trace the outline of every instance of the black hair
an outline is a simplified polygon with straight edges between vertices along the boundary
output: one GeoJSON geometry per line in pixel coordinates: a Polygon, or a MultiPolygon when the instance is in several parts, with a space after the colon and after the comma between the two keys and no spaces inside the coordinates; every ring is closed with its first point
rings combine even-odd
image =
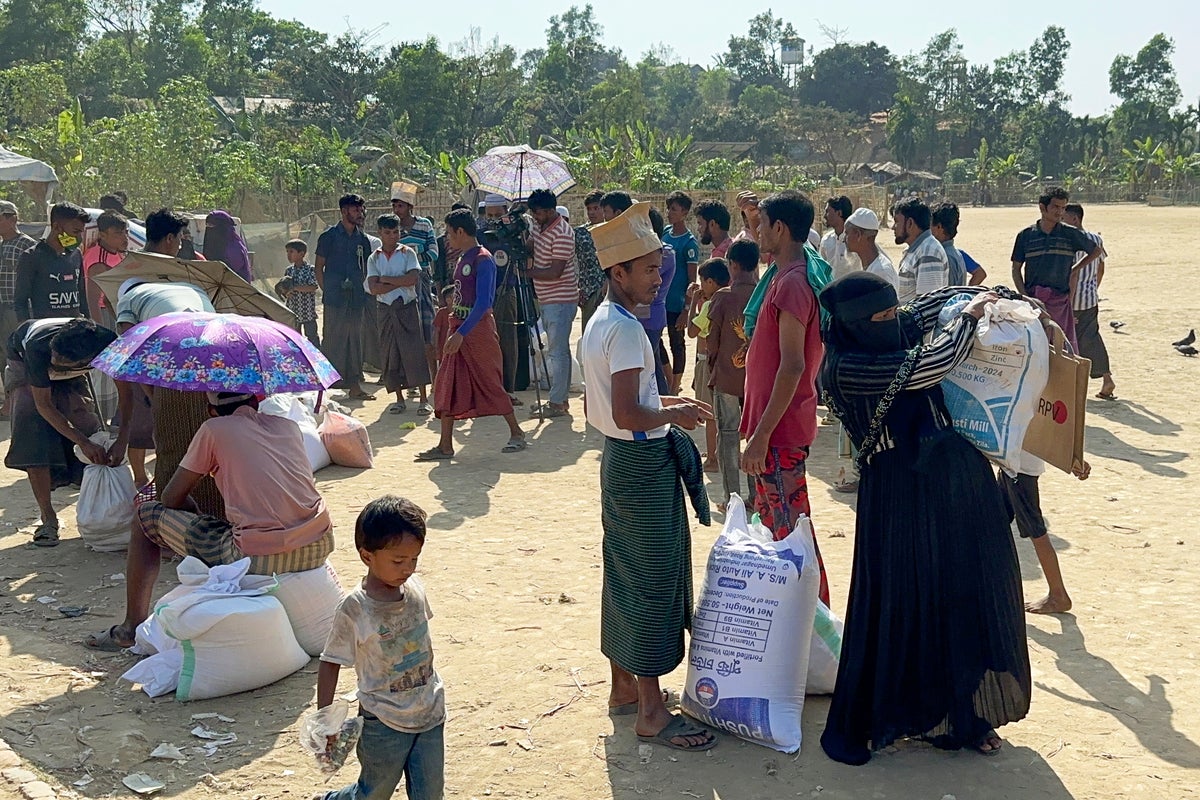
{"type": "Polygon", "coordinates": [[[556,195],[548,190],[544,189],[536,189],[530,193],[526,203],[527,207],[531,210],[546,209],[552,210],[556,209],[558,203],[556,195]]]}
{"type": "Polygon", "coordinates": [[[102,233],[114,229],[128,229],[128,221],[126,217],[116,211],[110,210],[106,210],[97,217],[97,231],[102,233]]]}
{"type": "Polygon", "coordinates": [[[468,234],[473,235],[477,234],[478,227],[474,216],[468,208],[452,210],[444,219],[445,224],[448,229],[452,228],[464,231],[468,234]]]}
{"type": "Polygon", "coordinates": [[[911,196],[901,200],[892,207],[891,212],[893,216],[902,215],[915,224],[923,231],[929,230],[931,221],[931,213],[927,204],[918,197],[911,196]]]}
{"type": "Polygon", "coordinates": [[[374,553],[407,536],[413,536],[424,544],[426,533],[426,513],[412,501],[395,495],[386,495],[371,502],[363,508],[356,520],[354,537],[356,549],[374,553]]]}
{"type": "Polygon", "coordinates": [[[445,300],[453,296],[455,291],[455,287],[453,283],[444,286],[440,293],[440,297],[445,300]]]}
{"type": "Polygon", "coordinates": [[[601,198],[600,203],[601,206],[610,208],[617,214],[622,213],[633,205],[633,200],[630,194],[622,190],[607,191],[601,198]]]}
{"type": "Polygon", "coordinates": [[[111,210],[123,214],[127,214],[125,206],[128,197],[122,192],[113,192],[104,195],[99,199],[98,204],[99,208],[103,210],[111,210]]]}
{"type": "MultiPolygon", "coordinates": [[[[225,403],[218,405],[209,404],[209,406],[218,417],[224,417],[231,416],[234,412],[243,407],[247,407],[258,408],[258,400],[256,396],[251,395],[241,400],[234,402],[225,403]]],[[[244,392],[222,392],[218,393],[218,400],[244,395],[244,392]]]]}
{"type": "Polygon", "coordinates": [[[460,201],[455,201],[451,206],[450,210],[453,211],[463,209],[468,209],[469,211],[469,206],[464,203],[460,201]]]}
{"type": "Polygon", "coordinates": [[[693,202],[689,195],[681,191],[672,191],[665,199],[665,205],[669,207],[673,203],[678,205],[686,212],[690,212],[693,202]]]}
{"type": "Polygon", "coordinates": [[[89,362],[117,338],[116,333],[106,328],[98,326],[94,321],[86,318],[77,318],[66,322],[50,340],[51,351],[72,364],[89,362]]]}
{"type": "Polygon", "coordinates": [[[648,215],[655,235],[661,238],[665,229],[665,221],[661,213],[656,207],[651,207],[648,211],[648,215]]]}
{"type": "Polygon", "coordinates": [[[1070,197],[1068,192],[1064,187],[1054,186],[1045,189],[1039,198],[1039,205],[1044,206],[1049,206],[1052,200],[1059,199],[1069,201],[1070,197]]]}
{"type": "Polygon", "coordinates": [[[1082,223],[1084,215],[1084,210],[1082,205],[1078,203],[1068,203],[1064,210],[1065,213],[1077,216],[1082,223]]]}
{"type": "Polygon", "coordinates": [[[726,254],[726,260],[737,265],[743,272],[750,273],[757,269],[760,259],[760,249],[758,243],[749,239],[742,239],[732,243],[726,254]]]}
{"type": "Polygon", "coordinates": [[[51,209],[49,218],[51,223],[75,220],[86,222],[90,221],[90,216],[88,212],[76,204],[68,202],[61,202],[53,205],[51,209]]]}
{"type": "Polygon", "coordinates": [[[804,194],[795,190],[785,190],[766,197],[760,202],[759,207],[769,224],[781,221],[788,230],[792,241],[801,244],[806,243],[816,214],[812,201],[804,194]]]}
{"type": "Polygon", "coordinates": [[[596,189],[587,193],[584,198],[585,207],[594,204],[598,205],[601,203],[604,193],[602,190],[596,189]]]}
{"type": "Polygon", "coordinates": [[[960,214],[957,204],[947,201],[938,204],[931,211],[931,225],[936,224],[942,227],[946,234],[951,238],[957,237],[960,214]]]}
{"type": "Polygon", "coordinates": [[[293,239],[285,242],[285,249],[289,249],[304,254],[308,252],[307,244],[301,239],[293,239]]]}
{"type": "Polygon", "coordinates": [[[843,222],[853,213],[853,204],[848,196],[842,195],[843,196],[832,197],[827,200],[827,206],[838,212],[841,215],[843,222]]]}
{"type": "Polygon", "coordinates": [[[701,279],[711,279],[719,286],[723,287],[729,285],[731,279],[728,264],[725,258],[710,258],[699,266],[698,274],[701,279]]]}
{"type": "Polygon", "coordinates": [[[171,235],[178,235],[180,231],[188,226],[188,220],[183,215],[166,208],[162,208],[147,215],[145,222],[147,244],[154,244],[162,241],[171,235]]]}
{"type": "Polygon", "coordinates": [[[731,216],[727,207],[722,201],[714,199],[706,199],[699,202],[695,207],[695,215],[706,222],[715,222],[724,231],[728,232],[731,221],[731,216]]]}
{"type": "Polygon", "coordinates": [[[378,217],[376,223],[378,229],[399,229],[401,225],[399,217],[395,214],[391,213],[387,213],[378,217]]]}
{"type": "Polygon", "coordinates": [[[362,196],[354,193],[349,193],[340,197],[338,205],[339,209],[342,209],[351,206],[365,206],[366,202],[362,196]]]}

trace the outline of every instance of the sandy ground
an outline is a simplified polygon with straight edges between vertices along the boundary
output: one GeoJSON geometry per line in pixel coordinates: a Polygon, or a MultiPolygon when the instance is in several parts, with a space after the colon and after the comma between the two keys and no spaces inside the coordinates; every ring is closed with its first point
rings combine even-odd
{"type": "MultiPolygon", "coordinates": [[[[791,757],[727,737],[709,754],[675,753],[659,748],[642,764],[629,720],[613,721],[605,713],[608,671],[598,647],[600,569],[597,436],[585,428],[578,399],[575,418],[523,424],[533,443],[524,454],[502,455],[505,427],[497,418],[459,427],[459,460],[450,464],[413,464],[412,454],[436,442],[432,426],[398,430],[405,417],[381,416],[383,401],[359,407],[378,452],[374,470],[326,469],[317,478],[340,532],[334,563],[347,583],[363,573],[348,534],[363,503],[384,492],[405,493],[429,511],[430,536],[420,565],[436,615],[433,638],[448,697],[447,780],[449,797],[638,798],[984,798],[1200,797],[1200,666],[1196,646],[1200,572],[1197,506],[1186,479],[1196,470],[1200,428],[1191,418],[1200,360],[1184,358],[1168,345],[1200,322],[1196,293],[1199,210],[1098,205],[1088,212],[1087,226],[1104,234],[1111,257],[1101,311],[1121,400],[1088,403],[1087,449],[1094,473],[1085,484],[1053,471],[1042,481],[1044,504],[1075,607],[1068,616],[1029,618],[1028,631],[1036,691],[1030,717],[1001,731],[1008,745],[996,759],[902,743],[857,770],[829,762],[817,744],[829,700],[810,697],[804,714],[804,750],[791,757]],[[1126,323],[1118,335],[1107,326],[1112,319],[1126,323]]],[[[168,783],[163,796],[306,799],[322,781],[296,740],[297,720],[313,705],[316,662],[279,683],[248,694],[187,705],[149,698],[117,679],[133,658],[88,652],[79,640],[119,619],[123,603],[123,557],[86,551],[73,528],[74,493],[59,490],[64,542],[55,550],[27,546],[37,512],[20,472],[2,471],[0,480],[0,733],[23,757],[67,786],[90,775],[81,795],[131,794],[119,782],[129,772],[145,772],[168,783]],[[191,715],[212,710],[234,717],[238,743],[180,764],[147,760],[160,742],[193,746],[191,715]],[[83,618],[66,619],[38,597],[92,608],[83,618]]],[[[835,611],[843,612],[853,547],[854,502],[828,488],[837,475],[836,436],[826,427],[814,447],[810,471],[814,519],[830,575],[835,611]]],[[[1035,220],[1036,209],[965,210],[959,242],[1004,282],[1015,231],[1035,220]]],[[[1045,587],[1030,545],[1018,544],[1027,596],[1041,596],[1045,587]]],[[[717,528],[692,528],[697,583],[717,528]]],[[[351,761],[333,784],[355,779],[356,765],[351,761]]],[[[173,586],[173,570],[166,568],[159,589],[173,586]]],[[[342,689],[352,688],[353,672],[343,671],[342,689]]],[[[682,668],[666,684],[681,687],[682,668]]]]}

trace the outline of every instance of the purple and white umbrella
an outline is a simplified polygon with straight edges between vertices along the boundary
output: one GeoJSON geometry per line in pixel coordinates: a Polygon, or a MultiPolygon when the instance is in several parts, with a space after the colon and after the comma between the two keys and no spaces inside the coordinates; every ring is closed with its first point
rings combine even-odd
{"type": "Polygon", "coordinates": [[[340,375],[320,351],[294,329],[268,319],[230,314],[175,312],[152,318],[129,329],[110,345],[92,362],[92,366],[115,380],[165,387],[183,391],[237,392],[264,395],[325,389],[340,379],[340,375]]]}
{"type": "Polygon", "coordinates": [[[557,195],[577,185],[562,158],[548,151],[533,149],[525,145],[494,147],[467,165],[466,172],[478,190],[499,194],[511,200],[524,199],[533,189],[546,189],[557,195]]]}

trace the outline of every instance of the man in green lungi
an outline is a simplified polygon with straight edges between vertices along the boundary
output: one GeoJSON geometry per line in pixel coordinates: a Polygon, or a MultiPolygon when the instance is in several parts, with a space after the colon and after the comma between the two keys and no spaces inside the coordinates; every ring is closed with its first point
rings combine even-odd
{"type": "Polygon", "coordinates": [[[600,262],[608,278],[608,293],[588,323],[581,342],[581,364],[585,382],[585,411],[588,423],[606,436],[601,469],[604,580],[602,596],[601,650],[611,661],[610,715],[636,715],[635,730],[640,739],[680,750],[708,750],[717,744],[712,732],[668,711],[658,678],[673,671],[684,659],[684,630],[690,627],[693,598],[689,525],[684,504],[685,486],[702,525],[711,524],[698,449],[682,428],[691,429],[712,418],[710,406],[693,399],[658,396],[652,348],[633,310],[636,305],[650,305],[660,287],[661,245],[650,224],[648,203],[637,203],[615,218],[591,229],[600,262]]]}

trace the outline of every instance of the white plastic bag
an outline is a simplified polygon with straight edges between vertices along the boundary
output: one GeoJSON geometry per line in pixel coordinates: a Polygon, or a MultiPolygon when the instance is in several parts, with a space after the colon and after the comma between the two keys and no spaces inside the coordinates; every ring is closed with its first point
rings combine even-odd
{"type": "Polygon", "coordinates": [[[824,603],[818,600],[813,629],[812,643],[809,657],[806,687],[806,695],[822,695],[834,693],[839,664],[843,630],[843,623],[824,603]]]}
{"type": "MultiPolygon", "coordinates": [[[[946,404],[956,431],[1006,471],[1016,472],[1025,435],[1049,376],[1049,346],[1036,309],[1022,301],[1001,299],[987,306],[976,328],[976,338],[968,358],[945,377],[941,384],[946,404]]],[[[971,296],[963,294],[950,299],[945,305],[939,319],[959,313],[971,296]]]]}
{"type": "Polygon", "coordinates": [[[84,468],[76,513],[76,520],[78,531],[86,546],[98,552],[116,552],[128,549],[136,489],[131,469],[127,466],[112,467],[95,464],[90,464],[84,468]]]}
{"type": "Polygon", "coordinates": [[[298,643],[311,656],[319,656],[331,630],[337,606],[345,594],[338,577],[330,562],[322,566],[305,572],[277,574],[278,587],[273,594],[284,607],[298,643]]]}
{"type": "Polygon", "coordinates": [[[323,444],[316,420],[306,401],[306,396],[283,393],[267,397],[259,406],[260,413],[283,417],[296,422],[300,430],[310,467],[314,473],[328,466],[332,463],[328,452],[323,444]]]}
{"type": "Polygon", "coordinates": [[[791,534],[777,542],[761,524],[747,522],[744,502],[734,494],[727,507],[725,527],[711,549],[692,625],[688,673],[681,702],[682,711],[708,725],[729,732],[748,741],[787,753],[799,751],[802,737],[801,722],[819,588],[819,576],[810,520],[802,515],[791,534]]]}
{"type": "Polygon", "coordinates": [[[300,742],[303,748],[315,756],[322,772],[329,775],[337,772],[354,749],[362,733],[363,720],[361,716],[349,717],[349,706],[347,701],[338,699],[328,706],[313,711],[302,720],[299,732],[300,742]],[[332,743],[329,737],[336,737],[332,743]]]}

